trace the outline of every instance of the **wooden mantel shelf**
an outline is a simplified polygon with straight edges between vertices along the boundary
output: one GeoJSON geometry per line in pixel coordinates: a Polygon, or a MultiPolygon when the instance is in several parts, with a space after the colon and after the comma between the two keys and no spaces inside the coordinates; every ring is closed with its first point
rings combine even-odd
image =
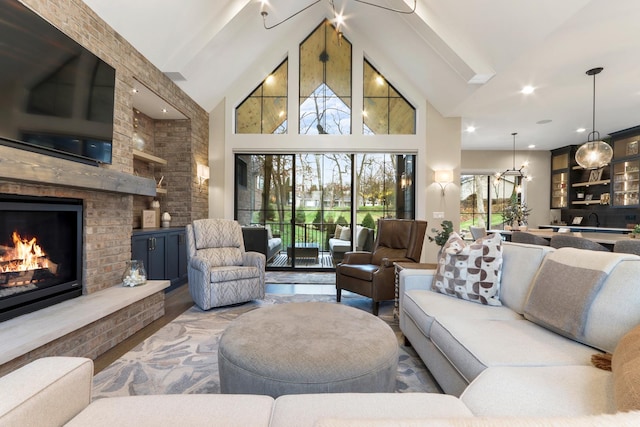
{"type": "Polygon", "coordinates": [[[138,195],[156,196],[156,185],[155,180],[108,169],[104,167],[97,167],[36,153],[0,145],[0,180],[5,180],[43,184],[47,184],[101,191],[138,195]]]}

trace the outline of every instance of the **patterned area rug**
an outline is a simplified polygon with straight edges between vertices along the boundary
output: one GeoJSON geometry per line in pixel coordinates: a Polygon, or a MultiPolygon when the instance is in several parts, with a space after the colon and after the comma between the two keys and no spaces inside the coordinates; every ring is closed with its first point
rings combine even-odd
{"type": "MultiPolygon", "coordinates": [[[[94,377],[93,398],[135,395],[209,393],[220,393],[217,359],[218,341],[226,326],[240,315],[254,309],[273,304],[313,301],[335,302],[335,297],[327,295],[285,295],[267,294],[265,300],[212,310],[205,312],[194,306],[124,355],[94,377]]],[[[441,392],[425,366],[412,348],[404,346],[397,322],[392,316],[393,302],[384,302],[380,308],[380,318],[388,323],[397,334],[399,342],[399,360],[396,392],[441,392]]],[[[370,311],[370,300],[350,293],[345,293],[342,298],[343,304],[370,311]]]]}
{"type": "Polygon", "coordinates": [[[290,271],[266,271],[265,282],[268,284],[328,284],[335,285],[335,272],[297,272],[288,270],[290,271]]]}

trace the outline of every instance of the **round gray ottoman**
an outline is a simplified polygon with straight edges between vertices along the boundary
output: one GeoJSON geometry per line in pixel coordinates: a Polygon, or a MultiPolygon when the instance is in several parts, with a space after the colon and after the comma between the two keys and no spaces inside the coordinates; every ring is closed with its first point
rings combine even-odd
{"type": "Polygon", "coordinates": [[[242,315],[232,322],[222,334],[219,345],[218,360],[221,392],[231,394],[261,394],[276,397],[286,394],[355,392],[395,392],[398,357],[398,342],[395,334],[385,322],[367,312],[340,304],[320,302],[282,304],[257,309],[242,315]]]}

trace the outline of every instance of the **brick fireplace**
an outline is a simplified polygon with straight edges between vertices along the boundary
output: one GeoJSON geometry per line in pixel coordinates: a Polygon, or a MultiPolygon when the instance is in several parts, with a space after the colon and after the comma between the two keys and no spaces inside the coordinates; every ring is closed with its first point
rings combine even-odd
{"type": "MultiPolygon", "coordinates": [[[[132,146],[134,131],[132,90],[136,81],[141,82],[160,97],[169,102],[188,118],[186,130],[174,123],[158,123],[154,132],[162,137],[156,143],[152,154],[168,159],[168,164],[157,172],[165,177],[167,192],[161,199],[162,208],[173,214],[172,226],[183,226],[194,220],[208,216],[208,192],[199,190],[195,164],[208,164],[209,115],[80,0],[20,0],[62,31],[107,62],[116,69],[113,146],[113,164],[96,167],[50,158],[0,145],[0,194],[73,199],[79,200],[83,208],[83,234],[82,296],[57,305],[65,304],[120,289],[121,275],[131,252],[131,236],[142,206],[146,206],[153,197],[154,191],[149,192],[135,173],[132,146]],[[9,168],[17,169],[21,173],[6,173],[9,168]]],[[[161,315],[164,309],[164,294],[161,290],[136,301],[130,300],[118,310],[42,345],[13,357],[0,360],[0,376],[38,357],[56,355],[73,355],[94,358],[120,342],[161,315]]],[[[123,295],[127,298],[140,290],[133,288],[123,295]]],[[[73,319],[72,310],[67,318],[73,319]]]]}

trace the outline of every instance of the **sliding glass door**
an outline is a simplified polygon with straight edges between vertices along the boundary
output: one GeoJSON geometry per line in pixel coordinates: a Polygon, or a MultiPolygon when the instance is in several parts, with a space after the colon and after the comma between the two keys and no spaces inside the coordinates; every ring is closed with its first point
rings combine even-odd
{"type": "Polygon", "coordinates": [[[355,222],[356,226],[375,228],[377,218],[414,218],[414,172],[415,156],[393,154],[299,153],[295,154],[237,154],[235,164],[235,218],[245,227],[266,228],[266,243],[267,267],[271,269],[306,268],[314,270],[331,269],[335,267],[336,257],[332,254],[329,238],[339,238],[352,246],[357,228],[348,226],[355,222]],[[341,236],[335,234],[337,224],[350,230],[341,236]]]}

